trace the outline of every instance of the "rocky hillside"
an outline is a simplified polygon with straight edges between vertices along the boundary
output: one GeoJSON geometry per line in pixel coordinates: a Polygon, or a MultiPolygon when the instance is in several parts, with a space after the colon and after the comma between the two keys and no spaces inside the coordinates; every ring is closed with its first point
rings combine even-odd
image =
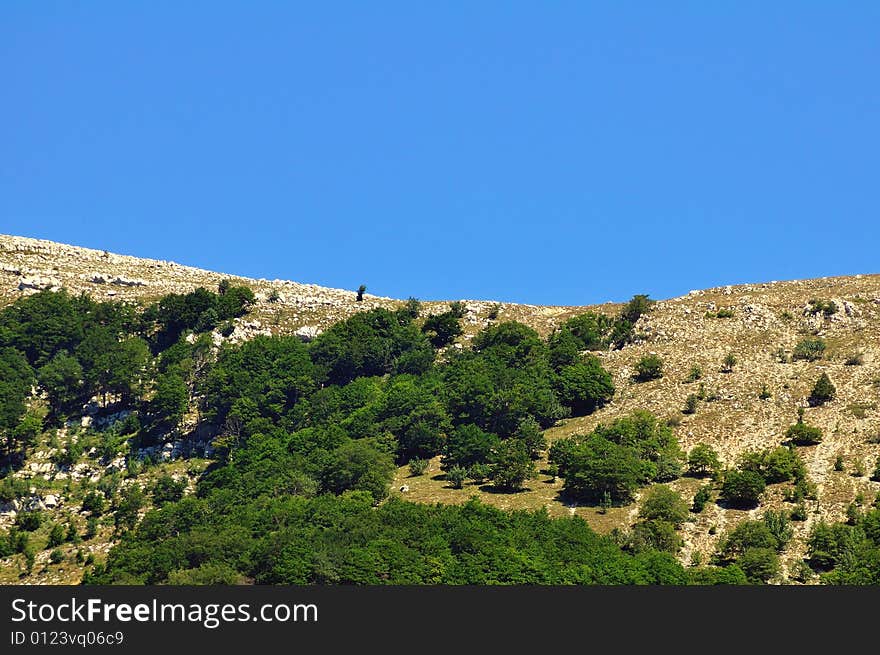
{"type": "MultiPolygon", "coordinates": [[[[42,289],[55,289],[63,287],[72,292],[85,292],[99,299],[113,299],[132,302],[148,302],[171,292],[185,293],[201,286],[214,289],[223,278],[249,285],[255,293],[258,301],[254,311],[238,325],[237,339],[260,333],[299,333],[305,336],[316,334],[331,324],[356,312],[374,308],[399,306],[402,301],[365,293],[363,302],[356,302],[357,292],[283,280],[249,279],[200,269],[168,261],[139,258],[30,238],[0,235],[0,302],[7,303],[19,296],[42,289]]],[[[530,305],[500,304],[500,316],[525,322],[542,332],[547,333],[559,318],[571,315],[577,309],[568,307],[541,307],[530,305]]],[[[486,324],[486,315],[496,306],[494,302],[468,301],[465,324],[471,334],[486,324]]],[[[447,302],[424,302],[427,313],[445,311],[447,302]]]]}
{"type": "MultiPolygon", "coordinates": [[[[744,453],[779,446],[803,407],[809,424],[821,428],[825,438],[817,445],[798,448],[816,492],[806,503],[806,520],[794,522],[795,537],[783,556],[783,579],[797,579],[795,564],[803,558],[806,536],[816,520],[842,520],[853,500],[869,506],[880,490],[880,482],[871,480],[880,452],[880,275],[855,276],[720,287],[658,302],[637,324],[638,340],[624,348],[598,353],[604,367],[613,374],[616,391],[612,402],[592,415],[564,421],[547,432],[548,441],[582,432],[643,407],[668,421],[685,450],[704,442],[718,451],[724,465],[734,466],[744,453]],[[834,400],[812,408],[806,400],[821,373],[827,373],[837,390],[834,400]],[[634,378],[636,362],[649,353],[662,359],[662,377],[641,383],[634,378]],[[795,357],[798,344],[806,339],[822,339],[826,348],[817,359],[795,357]],[[689,396],[694,396],[692,411],[683,412],[689,396]]],[[[0,236],[0,303],[43,289],[64,288],[103,299],[145,303],[170,292],[186,292],[200,286],[213,287],[229,276],[165,261],[147,260],[20,237],[0,236]]],[[[286,281],[232,277],[236,283],[249,285],[258,299],[252,312],[237,321],[229,340],[243,340],[262,333],[297,334],[309,340],[335,322],[370,307],[397,307],[404,301],[368,295],[359,303],[354,292],[286,281]]],[[[439,472],[439,458],[433,459],[426,475],[410,477],[408,468],[400,468],[394,488],[411,501],[458,503],[477,493],[486,502],[509,508],[546,506],[551,514],[578,514],[598,530],[624,529],[634,522],[639,504],[605,510],[565,505],[558,497],[562,482],[545,473],[530,481],[526,490],[515,494],[490,493],[473,484],[454,490],[439,472]]],[[[48,440],[37,447],[25,466],[14,474],[30,484],[26,497],[0,507],[0,528],[8,527],[27,504],[57,517],[85,517],[80,498],[66,495],[72,481],[84,477],[97,481],[125,467],[124,459],[101,468],[85,454],[82,462],[66,469],[52,462],[53,446],[48,440]]],[[[783,491],[771,485],[760,508],[751,511],[727,509],[715,504],[683,525],[682,562],[706,561],[733,524],[783,503],[783,491]]],[[[466,301],[464,342],[492,320],[520,320],[545,335],[568,318],[588,309],[609,314],[618,308],[611,303],[597,307],[551,307],[466,301]]],[[[52,566],[48,547],[39,553],[32,574],[20,576],[20,560],[12,556],[0,563],[0,582],[56,583],[77,581],[82,557],[101,558],[110,545],[112,529],[103,526],[82,545],[66,546],[64,564],[52,566]]],[[[164,445],[157,454],[161,464],[144,474],[155,477],[168,472],[191,487],[210,459],[211,451],[195,432],[164,445]]],[[[685,476],[671,485],[690,499],[702,482],[685,476]]],[[[447,302],[426,302],[427,314],[446,310],[447,302]]],[[[87,427],[92,419],[86,412],[73,426],[87,427]]],[[[130,477],[121,484],[133,484],[138,477],[130,477]]]]}

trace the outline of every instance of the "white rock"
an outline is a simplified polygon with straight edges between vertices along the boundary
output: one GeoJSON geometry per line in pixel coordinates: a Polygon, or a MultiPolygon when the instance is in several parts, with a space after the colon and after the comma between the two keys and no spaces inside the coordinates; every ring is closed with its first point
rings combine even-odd
{"type": "Polygon", "coordinates": [[[307,342],[311,341],[321,334],[322,330],[315,326],[302,326],[293,333],[302,340],[307,342]]]}
{"type": "Polygon", "coordinates": [[[24,277],[19,281],[18,288],[20,291],[29,290],[44,290],[48,289],[52,290],[61,288],[61,282],[56,278],[45,276],[24,277]]]}
{"type": "Polygon", "coordinates": [[[134,287],[147,286],[147,281],[140,279],[128,278],[123,276],[116,276],[111,279],[110,283],[114,285],[123,286],[134,287]]]}

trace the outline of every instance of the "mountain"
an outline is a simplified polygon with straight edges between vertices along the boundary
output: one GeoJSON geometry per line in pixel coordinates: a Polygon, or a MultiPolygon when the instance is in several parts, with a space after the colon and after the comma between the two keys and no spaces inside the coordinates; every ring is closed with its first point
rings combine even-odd
{"type": "MultiPolygon", "coordinates": [[[[803,569],[809,534],[819,522],[837,523],[869,508],[880,490],[880,482],[872,479],[880,454],[880,275],[850,276],[717,287],[655,302],[635,323],[635,338],[621,348],[605,348],[592,352],[611,375],[616,390],[610,402],[588,415],[562,419],[544,432],[549,443],[591,431],[640,410],[647,410],[670,426],[685,452],[702,443],[713,447],[725,468],[738,467],[746,454],[772,450],[788,442],[788,428],[798,423],[798,409],[805,410],[805,424],[821,429],[822,439],[818,444],[795,447],[812,489],[792,504],[790,484],[770,484],[756,507],[741,509],[713,502],[681,524],[678,558],[685,566],[709,561],[738,523],[764,516],[768,510],[797,508],[804,513],[790,524],[794,535],[781,554],[782,571],[775,579],[782,582],[813,580],[803,569]],[[662,376],[642,381],[637,378],[637,362],[651,354],[662,360],[662,376]],[[815,384],[824,372],[833,381],[834,398],[822,404],[809,400],[815,384]]],[[[186,294],[200,287],[216,289],[223,279],[252,289],[256,300],[246,315],[233,319],[228,335],[212,332],[213,343],[241,343],[261,334],[296,335],[309,342],[340,320],[377,308],[400,309],[406,301],[365,294],[359,303],[356,292],[288,281],[241,278],[164,261],[137,258],[28,238],[0,235],[0,306],[45,289],[87,293],[95,299],[135,303],[142,308],[170,293],[186,294]]],[[[507,494],[473,482],[454,489],[442,474],[440,456],[431,458],[423,475],[412,476],[408,465],[397,467],[390,494],[414,502],[459,504],[476,494],[482,502],[504,509],[546,509],[551,516],[580,516],[599,533],[625,533],[638,521],[640,504],[649,487],[642,487],[631,502],[610,508],[575,502],[560,494],[564,480],[544,472],[527,481],[525,490],[507,494]]],[[[98,482],[107,471],[125,469],[119,458],[100,464],[84,455],[79,477],[51,459],[59,447],[57,435],[54,446],[47,439],[29,452],[23,466],[10,475],[29,482],[27,493],[0,506],[0,528],[8,529],[29,503],[53,518],[84,522],[87,517],[70,486],[85,478],[98,482]]],[[[531,327],[545,338],[571,318],[588,311],[614,318],[622,308],[617,303],[580,307],[551,307],[463,300],[462,335],[450,348],[466,350],[475,334],[489,326],[515,320],[531,327]]],[[[107,527],[80,546],[65,545],[65,566],[50,564],[51,548],[40,548],[33,573],[19,577],[20,556],[10,554],[0,567],[0,582],[58,583],[79,581],[84,567],[73,556],[77,549],[101,562],[117,537],[107,527]]],[[[146,487],[166,472],[179,477],[191,492],[212,457],[184,457],[186,440],[205,441],[204,431],[190,414],[190,432],[180,431],[157,449],[159,464],[131,478],[146,487]]],[[[668,484],[689,502],[707,480],[683,475],[668,484]]],[[[423,302],[422,315],[446,312],[449,302],[423,302]]],[[[68,418],[68,425],[88,425],[92,418],[85,413],[68,418]]],[[[537,461],[537,470],[547,471],[547,453],[537,461]]]]}

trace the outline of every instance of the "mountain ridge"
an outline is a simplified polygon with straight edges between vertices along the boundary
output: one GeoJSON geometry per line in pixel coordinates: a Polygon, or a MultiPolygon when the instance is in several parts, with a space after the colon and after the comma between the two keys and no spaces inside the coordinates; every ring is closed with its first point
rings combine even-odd
{"type": "MultiPolygon", "coordinates": [[[[880,490],[880,483],[869,478],[880,452],[880,274],[865,274],[711,287],[660,301],[636,323],[636,340],[622,348],[594,352],[612,376],[616,391],[612,401],[591,415],[563,420],[545,432],[549,442],[588,431],[644,408],[671,424],[684,450],[706,443],[717,450],[724,466],[734,466],[744,454],[780,446],[799,409],[807,411],[808,422],[822,429],[826,438],[817,445],[797,449],[817,490],[815,501],[808,501],[808,517],[794,524],[795,537],[784,558],[786,576],[793,576],[796,563],[804,557],[808,532],[819,520],[840,521],[860,493],[870,501],[880,490]],[[807,400],[815,380],[826,372],[837,386],[837,399],[815,408],[807,400]],[[638,360],[652,354],[663,361],[663,376],[646,382],[633,378],[638,360]],[[812,361],[791,359],[799,341],[820,338],[828,345],[823,357],[812,361]],[[691,395],[702,395],[694,412],[683,411],[691,395]],[[700,379],[690,380],[695,366],[701,370],[700,379]],[[728,368],[724,362],[729,354],[736,362],[728,368]],[[835,470],[839,456],[843,470],[835,470]]],[[[356,292],[288,281],[233,276],[161,260],[146,259],[24,237],[0,235],[0,306],[44,288],[63,288],[104,298],[147,304],[170,292],[188,292],[200,286],[215,288],[225,278],[252,287],[257,300],[249,314],[234,320],[233,343],[262,334],[297,334],[307,339],[355,313],[379,307],[398,308],[405,301],[366,294],[358,303],[356,292]]],[[[406,466],[399,467],[392,487],[395,494],[417,502],[462,503],[474,492],[485,502],[507,509],[547,508],[551,515],[578,515],[601,533],[630,526],[637,516],[638,502],[608,509],[564,504],[559,496],[561,481],[538,476],[523,492],[512,494],[486,493],[470,484],[464,490],[450,488],[440,474],[440,458],[430,460],[426,475],[411,477],[406,466]]],[[[545,306],[465,300],[462,338],[453,347],[464,347],[477,332],[498,321],[518,320],[545,336],[573,316],[589,311],[613,315],[620,303],[585,306],[545,306]]],[[[757,511],[726,508],[714,504],[682,527],[684,546],[679,557],[685,563],[712,555],[724,534],[741,521],[758,516],[757,511]]],[[[26,466],[27,475],[55,482],[59,472],[43,457],[26,466]]],[[[782,488],[770,488],[761,509],[786,507],[782,488]]],[[[670,485],[686,497],[695,494],[699,480],[683,477],[670,485]]],[[[448,302],[423,302],[425,315],[447,311],[448,302]]],[[[184,469],[173,456],[176,445],[171,446],[167,465],[180,474],[184,469]]],[[[100,556],[110,542],[101,542],[91,552],[100,556]]],[[[215,333],[215,345],[225,338],[215,333]]]]}

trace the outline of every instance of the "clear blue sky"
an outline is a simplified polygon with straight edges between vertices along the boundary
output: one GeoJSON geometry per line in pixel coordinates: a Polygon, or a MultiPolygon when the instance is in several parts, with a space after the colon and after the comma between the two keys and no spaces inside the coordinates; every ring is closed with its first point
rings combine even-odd
{"type": "Polygon", "coordinates": [[[362,2],[352,3],[240,2],[9,2],[0,6],[0,231],[184,263],[245,275],[355,288],[363,281],[376,294],[429,299],[486,298],[542,304],[582,304],[624,299],[642,291],[661,299],[712,285],[880,271],[880,2],[362,2]]]}

